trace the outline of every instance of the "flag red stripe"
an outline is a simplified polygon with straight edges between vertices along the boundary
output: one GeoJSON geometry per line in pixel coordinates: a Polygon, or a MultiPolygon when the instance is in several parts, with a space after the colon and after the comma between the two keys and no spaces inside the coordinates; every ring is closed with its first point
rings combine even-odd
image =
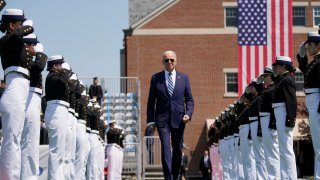
{"type": "Polygon", "coordinates": [[[275,10],[275,0],[271,0],[271,33],[272,39],[271,37],[272,54],[271,52],[272,57],[271,58],[273,63],[273,60],[276,55],[276,27],[275,10]]]}
{"type": "Polygon", "coordinates": [[[279,16],[280,20],[280,38],[279,36],[280,40],[280,47],[277,48],[280,48],[280,55],[282,55],[283,57],[284,53],[284,0],[281,0],[280,3],[280,11],[278,13],[280,17],[279,16]]]}
{"type": "Polygon", "coordinates": [[[268,65],[267,60],[267,46],[264,46],[263,49],[263,59],[264,57],[263,61],[264,67],[268,65]]]}
{"type": "Polygon", "coordinates": [[[238,95],[241,95],[242,93],[242,88],[243,90],[242,83],[242,76],[243,78],[242,69],[242,65],[243,67],[242,60],[242,46],[238,46],[238,95]]]}
{"type": "Polygon", "coordinates": [[[246,56],[247,54],[246,61],[247,73],[247,77],[246,81],[247,85],[250,81],[251,77],[251,55],[250,46],[247,46],[246,49],[247,52],[246,56]]]}

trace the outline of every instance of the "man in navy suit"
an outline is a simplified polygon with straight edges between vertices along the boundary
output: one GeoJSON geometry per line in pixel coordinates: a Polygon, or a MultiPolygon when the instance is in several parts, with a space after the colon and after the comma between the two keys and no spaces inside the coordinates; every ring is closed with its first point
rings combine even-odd
{"type": "Polygon", "coordinates": [[[147,109],[147,120],[148,126],[156,126],[157,128],[161,143],[162,162],[163,172],[166,180],[178,179],[181,162],[183,142],[183,137],[185,126],[191,119],[194,107],[194,104],[189,81],[188,76],[177,71],[175,69],[177,62],[176,54],[172,51],[165,51],[162,55],[162,61],[165,70],[155,74],[152,76],[150,86],[147,109]],[[172,146],[172,155],[171,152],[171,144],[172,146]],[[170,137],[172,142],[170,144],[170,137]]]}

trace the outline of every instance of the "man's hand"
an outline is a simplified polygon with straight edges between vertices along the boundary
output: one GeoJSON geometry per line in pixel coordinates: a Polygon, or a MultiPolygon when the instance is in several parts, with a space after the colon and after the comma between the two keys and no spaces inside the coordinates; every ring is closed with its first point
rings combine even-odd
{"type": "Polygon", "coordinates": [[[184,115],[182,121],[183,119],[184,124],[188,123],[190,121],[190,117],[188,115],[184,115]]]}

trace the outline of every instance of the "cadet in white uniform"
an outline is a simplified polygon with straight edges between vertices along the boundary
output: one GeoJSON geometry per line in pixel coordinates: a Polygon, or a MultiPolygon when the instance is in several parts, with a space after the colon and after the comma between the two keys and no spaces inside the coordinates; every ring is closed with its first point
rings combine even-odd
{"type": "Polygon", "coordinates": [[[319,137],[320,131],[320,36],[318,32],[309,32],[307,41],[300,46],[299,54],[297,55],[299,64],[299,68],[304,74],[304,85],[306,97],[306,104],[309,114],[309,120],[311,133],[312,137],[312,141],[315,153],[314,178],[315,179],[320,179],[320,142],[317,138],[319,137]],[[305,45],[307,49],[310,56],[313,56],[314,59],[309,63],[308,62],[305,45]]]}
{"type": "Polygon", "coordinates": [[[27,53],[27,49],[25,44],[23,41],[23,37],[33,32],[32,23],[31,23],[25,19],[23,10],[17,9],[7,9],[2,16],[0,28],[1,32],[6,33],[0,40],[0,51],[2,67],[4,72],[6,86],[0,101],[0,108],[2,115],[3,142],[2,144],[0,160],[0,174],[2,179],[20,179],[21,163],[21,151],[20,144],[22,131],[25,118],[25,109],[29,90],[30,80],[29,82],[31,63],[33,57],[27,53]]]}
{"type": "Polygon", "coordinates": [[[66,132],[66,121],[68,117],[68,113],[69,101],[68,103],[69,94],[68,79],[70,78],[68,74],[63,73],[61,70],[61,65],[64,61],[63,55],[57,55],[55,56],[51,56],[47,62],[48,66],[49,73],[47,76],[45,86],[47,105],[45,113],[45,123],[48,131],[49,143],[49,149],[48,172],[48,179],[60,180],[64,178],[64,158],[65,154],[66,132]]]}
{"type": "Polygon", "coordinates": [[[23,40],[26,44],[29,50],[28,52],[36,57],[31,66],[30,73],[30,86],[29,93],[27,101],[26,110],[26,116],[23,129],[21,141],[21,157],[22,155],[21,164],[21,180],[34,180],[38,179],[39,169],[39,153],[40,129],[39,131],[40,123],[41,102],[42,88],[42,77],[41,73],[45,67],[47,60],[47,56],[43,53],[43,47],[41,43],[39,43],[35,34],[31,34],[24,37],[23,40]]]}

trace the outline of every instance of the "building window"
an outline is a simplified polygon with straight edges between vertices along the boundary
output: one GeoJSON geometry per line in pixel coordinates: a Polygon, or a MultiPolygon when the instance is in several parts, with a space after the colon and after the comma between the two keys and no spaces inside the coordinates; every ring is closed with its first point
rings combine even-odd
{"type": "Polygon", "coordinates": [[[304,76],[302,72],[296,71],[295,74],[294,78],[295,78],[296,87],[296,91],[299,92],[303,92],[304,86],[304,76]]]}
{"type": "Polygon", "coordinates": [[[314,7],[314,26],[318,26],[320,23],[320,6],[316,6],[318,7],[314,7]]]}
{"type": "Polygon", "coordinates": [[[234,72],[227,72],[226,75],[226,93],[238,93],[238,73],[234,72]]]}
{"type": "Polygon", "coordinates": [[[306,24],[306,18],[305,18],[306,16],[305,7],[293,7],[293,26],[305,26],[306,24]]]}
{"type": "Polygon", "coordinates": [[[237,8],[235,7],[226,7],[225,10],[225,21],[226,27],[237,27],[238,22],[237,21],[237,8]]]}

